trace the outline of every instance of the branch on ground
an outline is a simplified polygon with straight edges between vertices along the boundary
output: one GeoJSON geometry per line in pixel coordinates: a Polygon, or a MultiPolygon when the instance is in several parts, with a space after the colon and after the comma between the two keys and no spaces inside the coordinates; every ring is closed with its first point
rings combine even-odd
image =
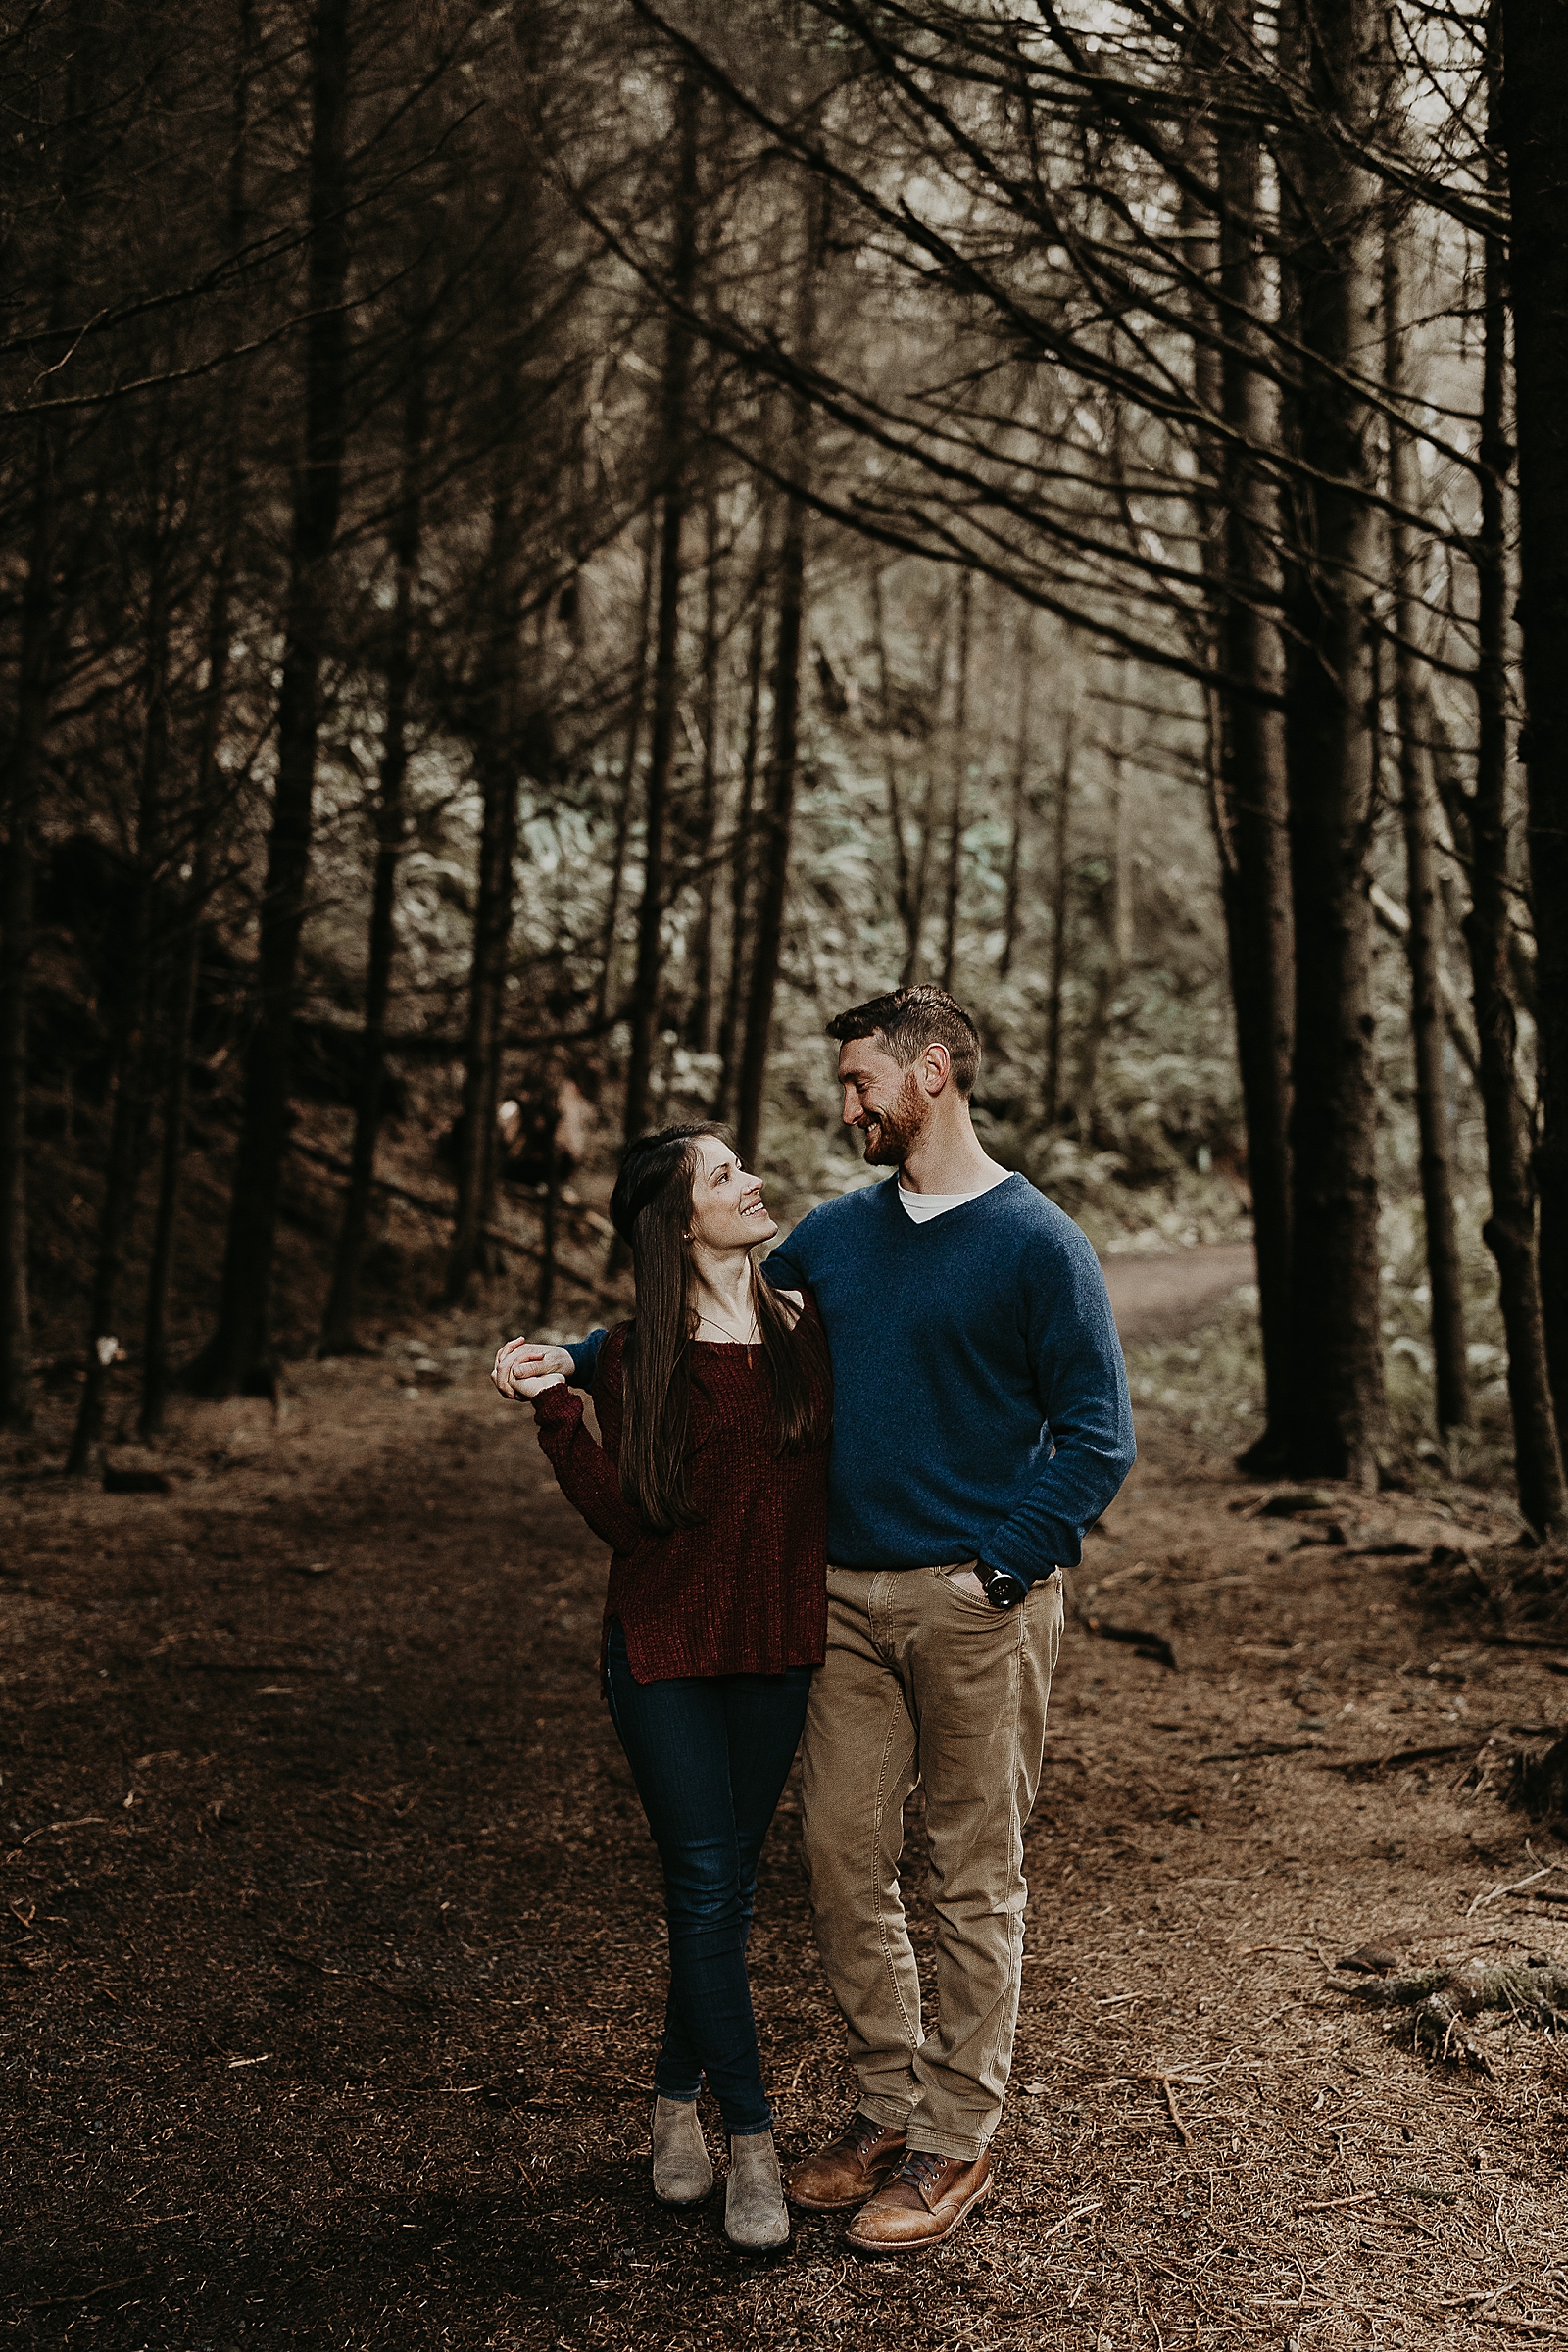
{"type": "Polygon", "coordinates": [[[1413,2044],[1433,2046],[1439,2058],[1466,2060],[1492,2080],[1495,2071],[1487,2053],[1465,2029],[1463,2020],[1497,2011],[1539,2025],[1568,2026],[1568,1965],[1544,1961],[1488,1968],[1473,1958],[1452,1967],[1436,1966],[1405,1977],[1390,1977],[1379,1982],[1330,1983],[1330,1989],[1367,2001],[1377,2007],[1413,2008],[1413,2044]]]}

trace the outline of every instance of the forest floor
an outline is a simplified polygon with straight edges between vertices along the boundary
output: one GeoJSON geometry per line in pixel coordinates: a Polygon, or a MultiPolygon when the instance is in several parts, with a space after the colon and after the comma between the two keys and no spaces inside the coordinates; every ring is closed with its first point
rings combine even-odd
{"type": "MultiPolygon", "coordinates": [[[[692,2217],[657,2209],[647,2188],[647,2078],[664,1981],[655,1858],[595,1684],[600,1553],[556,1491],[523,1415],[501,1407],[484,1375],[497,1331],[480,1314],[427,1320],[378,1359],[296,1367],[284,1400],[183,1408],[168,1494],[114,1495],[29,1473],[0,1495],[3,1866],[0,2051],[11,2142],[0,2187],[0,2338],[17,2343],[212,2352],[302,2345],[511,2352],[908,2344],[932,2352],[1003,2347],[1469,2346],[1568,2341],[1568,2071],[1561,2046],[1519,2024],[1483,2033],[1494,2078],[1412,2051],[1408,2029],[1329,1984],[1332,1964],[1369,1942],[1416,1959],[1567,1954],[1568,1848],[1504,1808],[1505,1755],[1568,1714],[1563,1652],[1488,1645],[1482,1627],[1430,1616],[1417,1571],[1433,1545],[1480,1547],[1508,1524],[1482,1492],[1360,1496],[1285,1520],[1167,1405],[1141,1410],[1142,1460],[1077,1571],[1028,1856],[1032,1915],[1014,2074],[991,2199],[950,2244],[916,2265],[853,2261],[832,2219],[805,2219],[782,2256],[756,2267],[726,2248],[717,2201],[692,2217]],[[1088,1615],[1166,1638],[1175,1668],[1087,1631],[1088,1615]]],[[[810,1942],[793,1788],[764,1856],[753,1973],[786,2156],[839,2124],[854,2089],[810,1942]]],[[[1168,1333],[1182,1318],[1167,1267],[1125,1322],[1168,1333]]],[[[909,1876],[928,1956],[917,1820],[909,1876]]]]}

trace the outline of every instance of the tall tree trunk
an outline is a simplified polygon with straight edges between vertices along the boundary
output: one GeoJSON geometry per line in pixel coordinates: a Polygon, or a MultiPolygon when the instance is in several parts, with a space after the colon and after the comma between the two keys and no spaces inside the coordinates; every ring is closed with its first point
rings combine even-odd
{"type": "MultiPolygon", "coordinates": [[[[71,440],[70,427],[60,416],[45,414],[33,426],[24,573],[20,588],[16,710],[4,776],[5,856],[0,870],[0,1429],[24,1431],[32,1425],[31,1326],[28,1271],[27,1115],[37,822],[62,613],[56,571],[67,490],[63,477],[71,440]]],[[[87,172],[91,78],[104,52],[86,11],[73,0],[64,17],[67,56],[59,106],[59,177],[51,196],[55,223],[48,315],[51,328],[60,326],[72,297],[79,224],[78,205],[87,172]]]]}
{"type": "Polygon", "coordinates": [[[516,604],[517,493],[512,474],[514,453],[507,449],[497,462],[502,477],[493,496],[487,566],[488,616],[477,732],[481,823],[469,991],[454,1235],[447,1267],[446,1294],[449,1304],[462,1300],[473,1276],[489,1266],[485,1238],[497,1166],[496,1119],[505,1023],[508,963],[514,904],[514,866],[518,829],[519,622],[516,604]]]}
{"type": "Polygon", "coordinates": [[[913,906],[910,866],[902,802],[902,793],[894,745],[897,730],[892,702],[881,571],[873,569],[871,583],[873,636],[878,664],[879,704],[888,809],[889,832],[894,856],[894,890],[896,909],[905,935],[906,964],[915,953],[918,945],[912,924],[913,906]]]}
{"type": "Polygon", "coordinates": [[[637,765],[645,702],[654,577],[655,523],[652,509],[644,517],[641,539],[641,589],[638,612],[636,652],[626,713],[626,724],[608,898],[601,939],[600,975],[596,999],[596,1017],[601,1023],[607,1018],[613,985],[616,942],[627,851],[636,793],[637,765]]]}
{"type": "Polygon", "coordinates": [[[919,977],[933,848],[936,840],[939,794],[939,767],[940,714],[947,674],[951,605],[944,595],[928,699],[935,718],[927,740],[927,757],[918,822],[918,844],[908,878],[908,910],[906,923],[906,951],[899,984],[906,989],[919,977]]]}
{"type": "Polygon", "coordinates": [[[420,485],[427,421],[426,372],[423,351],[416,341],[405,397],[400,508],[394,538],[395,597],[385,667],[386,704],[376,809],[376,851],[373,871],[359,1100],[332,1281],[318,1350],[323,1356],[355,1352],[359,1278],[368,1218],[385,1084],[385,1037],[396,943],[394,921],[398,875],[406,837],[405,797],[409,697],[414,675],[414,621],[422,516],[420,485]]]}
{"type": "Polygon", "coordinates": [[[721,705],[719,607],[721,575],[717,491],[710,464],[704,498],[704,594],[701,679],[701,719],[702,751],[695,849],[701,864],[693,953],[694,967],[693,998],[687,1029],[688,1043],[694,1052],[705,1055],[712,1051],[714,1040],[714,919],[718,875],[712,853],[716,827],[719,725],[721,705]]]}
{"type": "Polygon", "coordinates": [[[319,675],[329,630],[330,564],[340,512],[346,428],[347,329],[344,303],[348,267],[346,130],[350,54],[349,0],[317,0],[311,24],[311,134],[304,449],[296,482],[277,728],[277,760],[266,878],[261,904],[257,1004],[245,1059],[245,1097],[233,1180],[217,1330],[192,1371],[193,1384],[213,1396],[270,1389],[274,1381],[270,1303],[278,1212],[290,1123],[291,1039],[297,967],[310,862],[319,713],[319,675]]]}
{"type": "Polygon", "coordinates": [[[25,1431],[32,1423],[26,1172],[29,1017],[35,866],[35,827],[51,696],[61,428],[54,418],[40,421],[33,438],[33,480],[27,567],[21,594],[21,640],[16,720],[7,766],[7,841],[0,890],[0,1427],[25,1431]]]}
{"type": "Polygon", "coordinates": [[[906,923],[906,953],[900,978],[901,989],[915,985],[920,975],[932,850],[937,832],[938,784],[937,766],[928,750],[928,764],[920,800],[917,846],[910,870],[908,896],[908,911],[906,923]]]}
{"type": "MultiPolygon", "coordinates": [[[[759,1156],[763,1098],[786,899],[799,748],[800,662],[806,584],[807,491],[810,483],[813,453],[812,412],[808,401],[799,397],[791,403],[789,479],[778,572],[778,620],[772,694],[772,731],[767,775],[761,862],[737,1104],[738,1153],[744,1165],[754,1166],[759,1156]]],[[[814,360],[818,277],[826,248],[827,199],[820,186],[810,196],[810,222],[798,296],[795,341],[796,367],[808,370],[814,360]]]]}
{"type": "Polygon", "coordinates": [[[1052,935],[1046,1017],[1046,1062],[1042,1105],[1046,1127],[1051,1130],[1058,1126],[1062,1106],[1064,992],[1067,964],[1070,877],[1069,858],[1075,740],[1074,717],[1069,710],[1054,801],[1053,828],[1052,935]]]}
{"type": "Polygon", "coordinates": [[[136,870],[131,936],[125,968],[115,975],[112,1106],[96,1262],[89,1306],[84,1381],[67,1462],[68,1475],[96,1476],[102,1467],[102,1437],[108,1392],[117,1350],[114,1331],[125,1251],[140,1180],[147,1108],[146,1071],[155,910],[162,896],[160,869],[164,851],[162,807],[169,737],[170,563],[161,511],[154,517],[149,568],[147,654],[144,674],[144,734],[137,794],[136,870]]]}
{"type": "Polygon", "coordinates": [[[1032,703],[1036,635],[1036,614],[1033,607],[1026,607],[1018,627],[1018,675],[1019,695],[1009,822],[1009,839],[1004,913],[1003,941],[998,965],[999,978],[1009,978],[1016,945],[1028,802],[1028,781],[1030,765],[1032,703]]]}
{"type": "MultiPolygon", "coordinates": [[[[231,645],[230,611],[244,509],[245,479],[238,429],[244,378],[235,377],[227,390],[226,455],[220,494],[220,537],[206,628],[206,684],[202,694],[190,822],[193,832],[190,886],[177,911],[167,1002],[167,1069],[157,1198],[145,1306],[138,1436],[148,1446],[163,1434],[171,1377],[168,1308],[185,1147],[190,1054],[198,1000],[204,916],[210,888],[214,834],[219,820],[219,760],[231,645]]],[[[232,129],[227,194],[227,240],[231,256],[243,249],[249,218],[250,83],[256,32],[254,0],[237,0],[232,129]]]]}
{"type": "MultiPolygon", "coordinates": [[[[1516,1066],[1517,1005],[1509,953],[1514,878],[1511,868],[1508,777],[1507,567],[1506,483],[1510,460],[1505,419],[1507,315],[1506,262],[1500,238],[1488,238],[1485,248],[1484,326],[1480,484],[1481,525],[1476,544],[1479,652],[1476,675],[1478,745],[1475,790],[1468,807],[1472,903],[1464,927],[1471,964],[1491,1200],[1484,1238],[1494,1258],[1508,1352],[1508,1379],[1520,1509],[1540,1534],[1562,1526],[1568,1513],[1560,1432],[1553,1407],[1537,1239],[1535,1187],[1528,1116],[1521,1100],[1516,1066]]],[[[1496,152],[1499,14],[1494,9],[1491,24],[1492,194],[1502,195],[1496,152]]],[[[1511,75],[1521,71],[1518,58],[1509,58],[1511,75]]]]}
{"type": "Polygon", "coordinates": [[[1508,157],[1513,231],[1510,294],[1514,319],[1523,638],[1527,724],[1521,749],[1528,779],[1532,904],[1538,950],[1537,1002],[1541,1288],[1559,1443],[1568,1447],[1568,13],[1558,0],[1493,0],[1503,30],[1501,139],[1508,157]]]}
{"type": "Polygon", "coordinates": [[[683,533],[688,500],[688,400],[693,337],[682,314],[689,308],[696,280],[701,84],[691,69],[682,83],[671,281],[675,303],[667,324],[662,390],[662,497],[657,635],[649,764],[644,807],[644,860],[623,1131],[629,1143],[646,1122],[662,991],[667,808],[678,695],[678,633],[683,533]]]}
{"type": "Polygon", "coordinates": [[[185,1142],[190,1052],[198,998],[204,915],[210,888],[214,831],[219,821],[220,774],[218,756],[221,734],[231,644],[230,611],[244,495],[244,473],[232,436],[224,485],[222,536],[213,581],[206,634],[207,682],[203,692],[192,811],[192,878],[175,919],[175,948],[169,989],[167,1066],[157,1201],[148,1276],[138,1434],[147,1445],[163,1433],[170,1383],[168,1305],[185,1142]]]}
{"type": "MultiPolygon", "coordinates": [[[[1440,968],[1441,900],[1436,870],[1431,765],[1415,646],[1420,630],[1421,547],[1415,529],[1396,515],[1391,523],[1394,697],[1406,864],[1412,1043],[1436,1384],[1436,1411],[1440,1430],[1469,1425],[1471,1411],[1461,1267],[1455,1215],[1445,1069],[1446,1036],[1440,968]]],[[[1396,214],[1386,222],[1384,243],[1385,378],[1395,408],[1401,412],[1410,396],[1405,351],[1407,324],[1401,247],[1408,224],[1396,214]]],[[[1419,511],[1421,488],[1414,440],[1402,423],[1391,416],[1388,427],[1390,494],[1395,510],[1419,511]]]]}
{"type": "MultiPolygon", "coordinates": [[[[1292,1387],[1288,1438],[1292,1470],[1375,1487],[1386,1429],[1379,1270],[1375,1035],[1367,868],[1375,797],[1375,663],[1366,602],[1377,565],[1373,414],[1351,382],[1381,297],[1374,180],[1338,140],[1310,122],[1295,135],[1293,169],[1311,205],[1293,214],[1286,238],[1302,360],[1292,431],[1298,460],[1288,617],[1293,632],[1286,722],[1297,987],[1293,1115],[1292,1387]]],[[[1299,11],[1298,72],[1323,122],[1341,123],[1351,142],[1373,137],[1383,77],[1381,10],[1370,0],[1318,0],[1299,11]]]]}
{"type": "Polygon", "coordinates": [[[764,545],[754,585],[747,656],[747,704],[740,777],[737,786],[730,870],[729,956],[720,1046],[720,1073],[715,1115],[728,1118],[738,1090],[743,1040],[743,1013],[749,978],[748,940],[755,842],[756,793],[760,738],[762,688],[765,663],[768,596],[772,570],[769,513],[764,518],[764,545]]]}
{"type": "Polygon", "coordinates": [[[1122,985],[1129,957],[1130,918],[1127,796],[1125,789],[1125,699],[1118,670],[1118,688],[1114,704],[1107,786],[1109,832],[1106,883],[1102,905],[1102,953],[1089,1011],[1080,1040],[1074,1116],[1080,1141],[1087,1147],[1094,1143],[1101,1060],[1116,996],[1122,985]]]}
{"type": "MultiPolygon", "coordinates": [[[[1291,1414],[1291,1187],[1289,1132],[1294,1017],[1294,956],[1284,717],[1278,707],[1285,669],[1275,611],[1280,582],[1275,552],[1279,521],[1275,487],[1249,453],[1274,447],[1280,426],[1273,389],[1257,364],[1269,303],[1260,236],[1260,163],[1257,133],[1243,114],[1219,108],[1214,134],[1216,175],[1222,207],[1218,229],[1218,285],[1224,329],[1212,386],[1228,432],[1212,466],[1223,511],[1213,605],[1220,666],[1231,681],[1212,714],[1211,801],[1248,1148],[1265,1392],[1265,1429],[1242,1466],[1264,1468],[1281,1458],[1291,1414]]],[[[1253,0],[1224,0],[1216,28],[1223,43],[1248,52],[1257,35],[1253,0]]]]}
{"type": "Polygon", "coordinates": [[[951,993],[955,978],[961,881],[962,839],[964,830],[968,751],[968,694],[972,618],[972,575],[965,569],[958,582],[958,613],[952,754],[944,889],[941,987],[951,993]]]}
{"type": "MultiPolygon", "coordinates": [[[[158,1189],[144,1320],[142,1383],[138,1414],[138,1437],[147,1446],[163,1435],[170,1388],[169,1300],[186,1132],[190,1054],[199,988],[203,914],[210,882],[210,856],[205,812],[196,819],[203,829],[194,848],[192,883],[176,915],[176,949],[168,999],[168,1075],[164,1098],[158,1189]]],[[[197,806],[201,813],[207,808],[205,794],[197,806]]]]}

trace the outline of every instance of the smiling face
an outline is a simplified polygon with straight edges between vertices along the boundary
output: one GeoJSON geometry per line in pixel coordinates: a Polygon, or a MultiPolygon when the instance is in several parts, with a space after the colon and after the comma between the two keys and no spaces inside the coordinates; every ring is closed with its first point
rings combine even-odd
{"type": "Polygon", "coordinates": [[[902,1065],[873,1038],[844,1042],[839,1055],[839,1077],[843,1092],[843,1117],[846,1124],[863,1133],[865,1160],[872,1165],[895,1166],[904,1164],[932,1115],[931,1098],[920,1084],[915,1070],[902,1065]]]}
{"type": "Polygon", "coordinates": [[[763,1205],[760,1180],[745,1172],[735,1152],[716,1137],[703,1136],[695,1139],[690,1232],[694,1246],[720,1255],[746,1250],[777,1234],[778,1227],[763,1205]]]}

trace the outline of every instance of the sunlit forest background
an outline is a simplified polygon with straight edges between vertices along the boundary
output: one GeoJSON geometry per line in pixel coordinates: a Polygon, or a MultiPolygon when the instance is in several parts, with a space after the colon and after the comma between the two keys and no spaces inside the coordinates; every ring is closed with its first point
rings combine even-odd
{"type": "Polygon", "coordinates": [[[0,1398],[22,1461],[98,1474],[108,1446],[158,1442],[172,1394],[270,1393],[304,1352],[379,1347],[430,1304],[484,1298],[513,1329],[580,1330],[627,1296],[602,1210],[622,1137],[677,1116],[729,1118],[785,1221],[867,1174],[839,1120],[822,1022],[843,1004],[913,978],[953,988],[984,1029],[979,1133],[1116,1253],[1256,1237],[1258,1284],[1185,1379],[1218,1443],[1298,1476],[1511,1481],[1536,1531],[1561,1526],[1568,1390],[1568,749],[1561,564],[1568,542],[1568,133],[1544,97],[1568,70],[1557,10],[1478,0],[1066,0],[1058,6],[414,0],[39,0],[4,24],[0,728],[6,742],[0,1398]]]}

